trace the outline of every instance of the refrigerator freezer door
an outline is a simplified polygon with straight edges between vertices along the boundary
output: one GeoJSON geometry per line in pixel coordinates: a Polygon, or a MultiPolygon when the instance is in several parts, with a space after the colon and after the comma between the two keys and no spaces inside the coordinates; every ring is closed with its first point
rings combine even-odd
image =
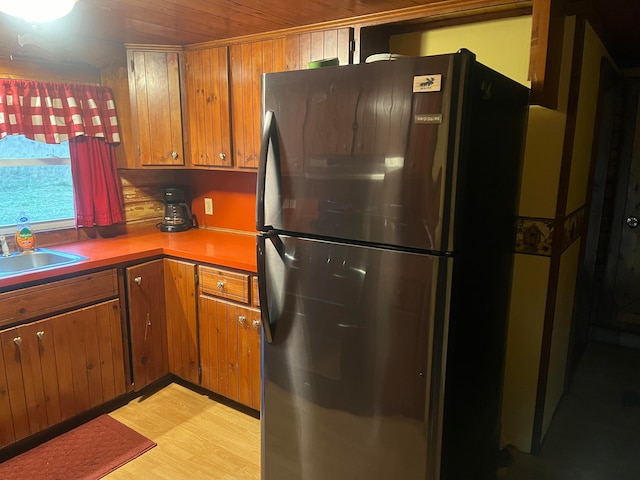
{"type": "Polygon", "coordinates": [[[449,137],[458,131],[457,93],[461,87],[461,69],[467,56],[446,55],[265,75],[263,86],[265,121],[260,181],[267,189],[259,193],[260,208],[264,213],[258,229],[292,232],[324,238],[347,239],[369,243],[410,247],[425,250],[449,250],[449,220],[453,203],[455,142],[449,137]],[[264,149],[278,149],[277,154],[264,149]]]}
{"type": "Polygon", "coordinates": [[[440,454],[443,337],[446,301],[436,302],[436,298],[447,298],[446,275],[453,259],[282,236],[273,239],[261,236],[257,250],[265,257],[261,304],[269,303],[272,340],[263,344],[262,480],[370,480],[421,480],[437,477],[440,454]]]}

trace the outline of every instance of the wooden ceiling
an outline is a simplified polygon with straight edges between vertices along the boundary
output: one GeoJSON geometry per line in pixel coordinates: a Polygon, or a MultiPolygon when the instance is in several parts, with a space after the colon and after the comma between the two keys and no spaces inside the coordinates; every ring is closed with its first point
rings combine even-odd
{"type": "MultiPolygon", "coordinates": [[[[87,64],[102,68],[122,53],[122,44],[131,43],[184,45],[296,27],[423,5],[451,5],[465,3],[473,10],[508,3],[503,0],[172,0],[79,0],[71,14],[57,21],[33,27],[23,21],[0,13],[0,56],[87,64]]],[[[568,0],[576,9],[591,14],[620,66],[628,68],[640,68],[640,3],[636,0],[568,0]]],[[[529,0],[514,0],[509,3],[526,6],[534,3],[529,0]]]]}

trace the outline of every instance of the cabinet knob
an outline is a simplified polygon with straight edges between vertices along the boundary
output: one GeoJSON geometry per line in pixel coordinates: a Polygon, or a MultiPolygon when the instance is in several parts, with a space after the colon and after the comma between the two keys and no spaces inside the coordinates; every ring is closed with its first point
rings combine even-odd
{"type": "Polygon", "coordinates": [[[171,152],[171,156],[173,159],[177,159],[178,157],[178,153],[176,151],[172,151],[174,152],[171,152]]]}
{"type": "Polygon", "coordinates": [[[246,317],[242,315],[238,317],[238,320],[240,324],[244,325],[246,321],[246,317]]]}
{"type": "Polygon", "coordinates": [[[20,346],[22,342],[22,338],[18,336],[13,339],[13,342],[18,346],[20,346]]]}
{"type": "Polygon", "coordinates": [[[43,331],[40,331],[36,332],[36,335],[39,340],[42,340],[45,334],[45,332],[43,331]]]}
{"type": "Polygon", "coordinates": [[[141,285],[141,282],[142,280],[140,276],[138,276],[134,278],[134,282],[138,285],[141,285]]]}
{"type": "Polygon", "coordinates": [[[224,152],[220,152],[219,155],[218,155],[221,160],[225,160],[226,158],[226,154],[224,152]]]}
{"type": "Polygon", "coordinates": [[[260,320],[254,320],[252,323],[253,328],[258,329],[260,326],[260,322],[261,324],[260,320]]]}
{"type": "Polygon", "coordinates": [[[220,280],[220,281],[217,282],[217,287],[219,291],[224,291],[225,282],[220,280]]]}

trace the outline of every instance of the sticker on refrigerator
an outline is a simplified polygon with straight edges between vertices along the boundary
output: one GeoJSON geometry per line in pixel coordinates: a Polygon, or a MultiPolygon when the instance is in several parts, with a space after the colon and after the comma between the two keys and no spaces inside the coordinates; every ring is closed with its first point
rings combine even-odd
{"type": "Polygon", "coordinates": [[[414,76],[413,89],[413,93],[428,92],[437,92],[441,90],[441,74],[435,74],[433,75],[426,75],[414,76]]]}

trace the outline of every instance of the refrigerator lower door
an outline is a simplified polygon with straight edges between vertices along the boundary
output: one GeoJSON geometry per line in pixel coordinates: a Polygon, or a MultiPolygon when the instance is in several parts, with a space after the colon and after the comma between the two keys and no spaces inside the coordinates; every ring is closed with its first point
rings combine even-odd
{"type": "Polygon", "coordinates": [[[264,237],[259,239],[258,252],[265,257],[261,274],[263,302],[270,303],[268,312],[272,338],[263,345],[262,480],[397,480],[438,479],[441,419],[443,334],[445,330],[447,287],[446,279],[452,260],[441,257],[282,236],[264,237]]]}

